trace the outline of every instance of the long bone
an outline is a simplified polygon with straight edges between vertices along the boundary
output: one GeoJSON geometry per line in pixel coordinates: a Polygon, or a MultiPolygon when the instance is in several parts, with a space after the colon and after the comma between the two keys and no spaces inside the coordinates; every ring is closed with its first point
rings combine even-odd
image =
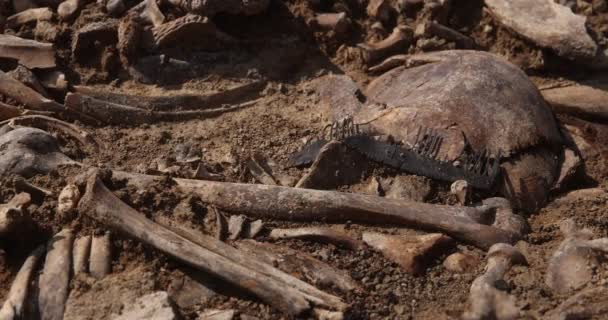
{"type": "Polygon", "coordinates": [[[23,311],[25,300],[26,299],[31,278],[39,261],[45,252],[44,246],[40,246],[33,251],[24,262],[12,284],[5,302],[0,310],[0,319],[6,320],[21,319],[23,315],[23,311]]]}

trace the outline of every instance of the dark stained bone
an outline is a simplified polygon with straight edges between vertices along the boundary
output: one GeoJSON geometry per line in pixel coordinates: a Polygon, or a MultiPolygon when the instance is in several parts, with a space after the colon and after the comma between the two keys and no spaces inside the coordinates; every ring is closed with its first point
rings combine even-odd
{"type": "MultiPolygon", "coordinates": [[[[468,207],[454,207],[389,199],[373,196],[287,187],[179,179],[174,179],[181,191],[196,194],[205,202],[226,211],[239,212],[252,216],[294,221],[311,221],[344,222],[348,220],[361,223],[390,224],[441,231],[456,239],[461,240],[482,248],[487,248],[496,243],[513,243],[519,236],[510,232],[474,222],[483,220],[484,211],[468,207]]],[[[121,179],[127,179],[130,183],[142,188],[154,181],[157,177],[114,171],[115,177],[121,179]]]]}
{"type": "Polygon", "coordinates": [[[43,43],[6,34],[0,34],[0,57],[18,60],[20,64],[28,68],[52,68],[56,66],[55,59],[55,52],[51,43],[43,43]]]}
{"type": "Polygon", "coordinates": [[[229,112],[241,109],[255,104],[259,100],[254,100],[230,107],[202,110],[173,111],[151,111],[104,101],[76,93],[68,93],[65,99],[65,103],[67,107],[105,124],[112,124],[133,125],[163,121],[175,121],[195,119],[201,119],[213,117],[229,112]]]}
{"type": "Polygon", "coordinates": [[[275,265],[278,268],[289,274],[298,274],[313,284],[322,287],[332,286],[337,288],[344,292],[351,291],[358,287],[355,281],[348,276],[346,272],[338,270],[323,262],[309,255],[299,251],[294,250],[288,247],[258,242],[251,240],[242,240],[237,243],[237,247],[242,250],[271,265],[275,265]]]}
{"type": "Polygon", "coordinates": [[[323,293],[313,288],[309,291],[301,291],[294,287],[297,280],[287,275],[279,274],[270,266],[265,266],[248,260],[237,262],[236,256],[229,251],[228,246],[212,238],[205,238],[213,248],[224,247],[222,254],[209,250],[170,230],[147,219],[114,196],[97,177],[96,172],[90,172],[87,181],[87,190],[80,202],[79,209],[100,222],[129,235],[154,247],[196,268],[204,270],[220,278],[255,295],[264,301],[280,310],[293,315],[298,315],[310,309],[312,304],[340,308],[345,307],[338,298],[323,293]],[[287,283],[280,279],[286,278],[290,279],[287,283]],[[316,292],[317,296],[312,296],[310,292],[316,292]],[[326,295],[323,299],[320,295],[326,295]]]}
{"type": "Polygon", "coordinates": [[[505,292],[499,290],[495,287],[495,283],[503,278],[513,265],[523,265],[527,264],[526,259],[517,248],[503,243],[493,245],[489,250],[488,254],[486,270],[484,274],[476,278],[471,286],[469,299],[470,307],[461,317],[465,320],[481,320],[485,319],[508,320],[520,319],[520,310],[516,307],[514,298],[505,292]]]}
{"type": "Polygon", "coordinates": [[[47,253],[43,271],[39,278],[39,287],[38,304],[41,320],[59,320],[63,319],[64,310],[69,291],[69,285],[71,266],[72,249],[73,235],[71,229],[64,229],[50,239],[47,245],[47,253]]]}
{"type": "Polygon", "coordinates": [[[358,250],[363,247],[363,243],[355,238],[351,237],[347,232],[335,228],[323,227],[302,227],[304,228],[281,229],[277,228],[272,230],[269,236],[272,239],[298,239],[325,243],[329,243],[347,248],[353,250],[358,250]]]}
{"type": "Polygon", "coordinates": [[[45,253],[45,249],[44,246],[40,246],[33,251],[27,258],[20,269],[15,278],[8,293],[7,297],[0,311],[0,319],[5,320],[13,320],[22,319],[23,315],[24,304],[25,304],[31,279],[35,271],[39,261],[45,253]]]}
{"type": "Polygon", "coordinates": [[[6,27],[11,28],[16,28],[22,25],[30,22],[48,20],[52,18],[53,13],[50,8],[46,7],[41,8],[34,8],[25,10],[8,17],[6,20],[6,27]]]}
{"type": "Polygon", "coordinates": [[[266,85],[266,81],[255,81],[250,83],[237,86],[220,92],[207,94],[186,94],[155,96],[137,96],[119,93],[110,92],[101,88],[84,86],[74,86],[75,92],[84,95],[103,100],[117,104],[127,105],[144,109],[149,109],[162,111],[180,109],[201,109],[216,108],[226,104],[237,104],[249,99],[258,98],[266,85]]]}
{"type": "Polygon", "coordinates": [[[4,121],[4,120],[20,116],[20,115],[24,112],[18,108],[14,106],[8,105],[0,102],[0,121],[4,121]]]}

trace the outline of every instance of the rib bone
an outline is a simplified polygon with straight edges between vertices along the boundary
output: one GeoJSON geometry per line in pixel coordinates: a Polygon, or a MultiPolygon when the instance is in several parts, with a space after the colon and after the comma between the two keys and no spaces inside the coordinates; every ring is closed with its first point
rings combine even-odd
{"type": "Polygon", "coordinates": [[[394,28],[392,34],[380,42],[369,44],[360,44],[359,47],[363,49],[365,53],[364,58],[367,63],[372,63],[392,54],[404,52],[412,40],[413,36],[413,31],[409,27],[400,25],[394,28]]]}

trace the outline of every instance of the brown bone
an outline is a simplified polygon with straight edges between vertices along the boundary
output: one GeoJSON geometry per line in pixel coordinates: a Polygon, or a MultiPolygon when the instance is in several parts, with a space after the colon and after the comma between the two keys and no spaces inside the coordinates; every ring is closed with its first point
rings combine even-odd
{"type": "Polygon", "coordinates": [[[20,64],[28,68],[52,68],[56,66],[55,59],[55,52],[51,43],[43,43],[32,40],[20,38],[15,36],[4,34],[0,34],[0,57],[18,60],[20,64]]]}
{"type": "Polygon", "coordinates": [[[60,112],[66,110],[63,106],[52,100],[44,97],[37,92],[11,77],[2,71],[0,71],[0,93],[17,101],[34,110],[41,111],[47,111],[60,112]]]}
{"type": "MultiPolygon", "coordinates": [[[[481,210],[469,207],[456,207],[381,198],[383,197],[347,193],[275,186],[179,179],[175,179],[179,189],[187,193],[191,192],[199,196],[205,202],[226,211],[239,212],[258,217],[294,221],[315,221],[340,222],[351,221],[361,223],[389,224],[433,230],[443,232],[454,238],[485,249],[496,243],[513,243],[519,238],[518,234],[478,223],[475,218],[484,214],[481,210]]],[[[115,177],[128,179],[133,184],[143,188],[157,177],[115,171],[115,177]]]]}
{"type": "Polygon", "coordinates": [[[360,44],[359,47],[363,49],[365,53],[364,58],[367,63],[372,63],[381,59],[391,54],[399,53],[405,50],[412,40],[413,32],[410,27],[399,25],[393,29],[393,32],[388,37],[381,41],[369,44],[360,44]]]}
{"type": "Polygon", "coordinates": [[[363,244],[362,242],[357,240],[344,231],[333,228],[321,227],[305,227],[301,228],[281,229],[277,228],[272,230],[269,236],[272,239],[297,239],[320,242],[325,243],[329,243],[347,248],[353,250],[357,250],[362,248],[363,244]]]}
{"type": "Polygon", "coordinates": [[[51,20],[53,13],[49,7],[45,7],[43,8],[36,8],[28,9],[10,16],[6,20],[6,27],[11,28],[16,28],[22,25],[31,22],[38,21],[51,20]]]}
{"type": "Polygon", "coordinates": [[[71,263],[73,235],[71,229],[64,229],[50,239],[47,246],[47,252],[43,272],[39,278],[39,289],[38,304],[41,319],[46,320],[62,320],[68,294],[69,286],[71,263]]]}
{"type": "MultiPolygon", "coordinates": [[[[250,264],[246,264],[250,259],[238,263],[228,250],[221,254],[207,249],[184,237],[164,227],[149,220],[114,196],[97,177],[97,172],[93,171],[88,174],[86,192],[79,204],[79,209],[100,222],[156,248],[173,257],[196,268],[203,270],[215,276],[253,294],[262,300],[280,310],[293,315],[298,315],[309,310],[312,303],[322,305],[332,303],[318,296],[313,296],[297,289],[291,284],[299,280],[285,274],[279,273],[289,280],[284,282],[277,279],[277,270],[270,266],[261,267],[254,262],[250,264]],[[253,270],[246,266],[254,266],[253,270]]],[[[222,246],[221,242],[209,237],[211,245],[222,246]]],[[[341,303],[333,303],[334,307],[346,307],[341,303]]]]}
{"type": "Polygon", "coordinates": [[[111,254],[111,238],[110,232],[106,232],[104,235],[98,236],[94,236],[92,240],[91,247],[89,267],[89,272],[91,276],[97,279],[100,279],[111,273],[111,263],[112,259],[111,254]]]}
{"type": "Polygon", "coordinates": [[[5,236],[16,231],[17,226],[23,222],[25,218],[23,211],[24,207],[30,203],[31,199],[29,193],[20,193],[15,196],[6,204],[0,205],[0,236],[5,236]]]}

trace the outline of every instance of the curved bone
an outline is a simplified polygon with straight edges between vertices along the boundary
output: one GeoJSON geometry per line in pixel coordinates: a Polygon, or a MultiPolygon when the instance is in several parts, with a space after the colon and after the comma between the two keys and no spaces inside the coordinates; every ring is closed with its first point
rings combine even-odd
{"type": "Polygon", "coordinates": [[[89,267],[89,272],[91,276],[97,279],[100,279],[111,273],[111,261],[112,261],[110,232],[106,232],[103,236],[94,236],[92,240],[89,267]]]}
{"type": "Polygon", "coordinates": [[[45,252],[44,246],[40,246],[33,251],[24,262],[12,284],[5,302],[0,310],[0,319],[6,320],[21,319],[23,316],[23,309],[31,278],[38,264],[38,262],[45,252]]]}
{"type": "Polygon", "coordinates": [[[66,106],[81,113],[85,114],[94,119],[100,122],[108,124],[114,124],[133,125],[163,121],[173,121],[209,118],[248,107],[257,103],[259,99],[236,105],[231,107],[202,110],[174,111],[151,111],[104,101],[75,93],[67,93],[65,100],[66,106]]]}
{"type": "MultiPolygon", "coordinates": [[[[496,243],[514,243],[520,237],[511,232],[477,223],[472,217],[483,216],[482,210],[469,207],[455,207],[406,201],[365,195],[287,187],[180,179],[174,179],[181,191],[196,194],[205,202],[227,211],[244,213],[261,218],[270,218],[293,221],[311,221],[344,222],[348,220],[362,223],[389,224],[440,231],[460,240],[470,243],[481,248],[487,248],[496,243]]],[[[144,187],[154,181],[158,177],[114,171],[115,177],[126,180],[139,187],[144,187]]]]}
{"type": "Polygon", "coordinates": [[[488,252],[487,264],[485,273],[474,280],[470,290],[470,308],[463,315],[463,319],[468,320],[497,319],[495,320],[511,320],[518,319],[520,315],[520,310],[516,307],[514,298],[506,293],[497,289],[495,283],[503,278],[513,265],[523,265],[527,264],[526,259],[517,248],[506,244],[499,243],[492,246],[488,252]]]}
{"type": "Polygon", "coordinates": [[[546,274],[545,282],[551,289],[560,294],[565,294],[582,287],[591,281],[594,273],[594,266],[598,266],[599,262],[598,259],[600,253],[608,253],[608,238],[592,239],[593,233],[587,229],[578,229],[573,220],[568,219],[560,222],[560,228],[565,237],[561,244],[550,259],[546,274]]]}
{"type": "MultiPolygon", "coordinates": [[[[211,251],[172,231],[149,220],[121,201],[109,191],[97,177],[96,170],[89,173],[87,181],[87,190],[79,204],[79,209],[99,221],[150,245],[194,267],[210,273],[222,279],[255,295],[264,301],[280,310],[293,315],[298,315],[310,309],[312,303],[322,306],[345,308],[344,304],[314,296],[300,291],[291,285],[265,273],[250,269],[222,255],[225,251],[221,254],[211,251]]],[[[220,246],[213,238],[212,244],[220,246]]],[[[266,270],[275,270],[269,265],[266,270]]],[[[298,281],[292,276],[290,281],[298,281]]]]}
{"type": "Polygon", "coordinates": [[[39,279],[39,287],[38,306],[42,320],[62,320],[68,294],[71,264],[73,235],[71,229],[64,229],[50,239],[47,246],[47,253],[43,271],[39,279]]]}
{"type": "Polygon", "coordinates": [[[400,53],[400,51],[404,52],[409,45],[413,38],[413,33],[412,29],[406,26],[401,26],[401,25],[394,28],[391,34],[386,38],[380,42],[369,44],[360,44],[359,47],[363,49],[365,53],[364,59],[365,59],[367,63],[372,63],[389,55],[392,54],[400,53]]]}
{"type": "Polygon", "coordinates": [[[303,228],[280,229],[278,228],[272,230],[269,236],[272,239],[298,239],[326,243],[331,243],[336,245],[345,247],[352,250],[362,249],[363,243],[353,238],[347,233],[342,230],[338,230],[334,228],[320,227],[305,227],[303,228]]]}
{"type": "Polygon", "coordinates": [[[50,117],[41,115],[24,115],[0,122],[0,126],[7,124],[11,126],[23,126],[39,128],[43,130],[47,130],[50,128],[62,131],[63,132],[74,138],[84,146],[91,146],[95,152],[99,152],[99,143],[94,139],[92,135],[79,127],[73,124],[50,117]]]}

